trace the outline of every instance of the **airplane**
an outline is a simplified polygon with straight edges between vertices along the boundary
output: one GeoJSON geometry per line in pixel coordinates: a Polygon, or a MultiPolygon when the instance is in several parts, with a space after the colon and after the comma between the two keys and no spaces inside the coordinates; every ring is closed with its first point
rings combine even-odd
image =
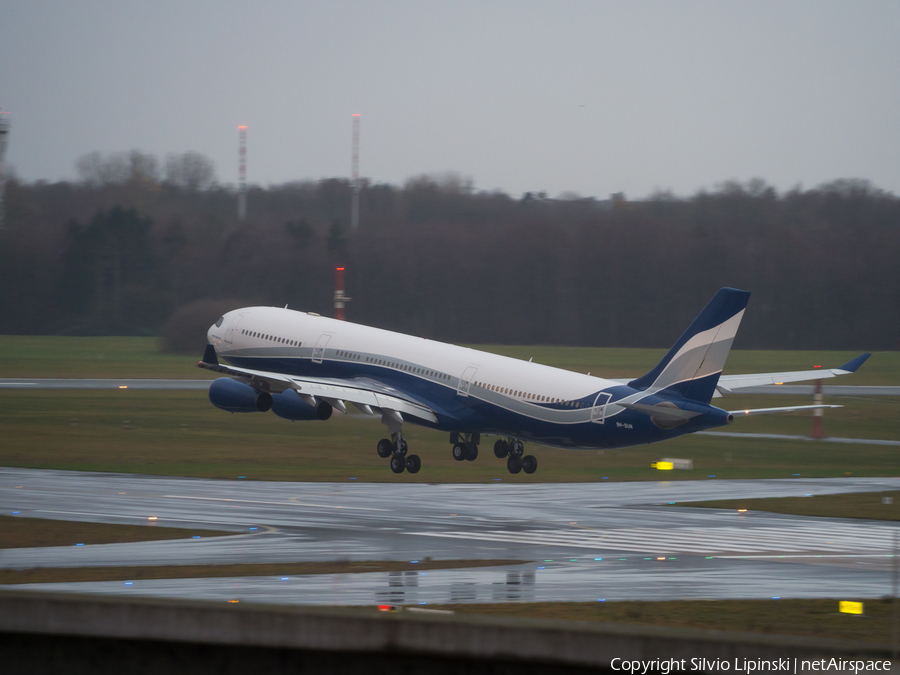
{"type": "Polygon", "coordinates": [[[842,406],[820,404],[728,411],[711,405],[712,399],[750,387],[833,377],[855,372],[870,355],[866,353],[837,368],[741,375],[721,375],[749,299],[748,292],[725,287],[717,293],[661,361],[645,375],[631,380],[606,379],[304,312],[272,307],[248,307],[227,312],[207,331],[208,343],[199,367],[227,375],[212,382],[208,393],[212,405],[229,412],[272,412],[293,421],[330,419],[335,409],[346,414],[348,402],[367,415],[379,415],[390,436],[379,441],[376,450],[395,473],[420,471],[421,459],[410,453],[402,430],[405,422],[448,432],[454,460],[475,461],[482,436],[499,436],[493,447],[497,459],[507,458],[508,472],[532,474],[537,470],[537,458],[525,453],[525,442],[565,448],[588,449],[616,448],[656,442],[730,424],[735,417],[842,406]]]}

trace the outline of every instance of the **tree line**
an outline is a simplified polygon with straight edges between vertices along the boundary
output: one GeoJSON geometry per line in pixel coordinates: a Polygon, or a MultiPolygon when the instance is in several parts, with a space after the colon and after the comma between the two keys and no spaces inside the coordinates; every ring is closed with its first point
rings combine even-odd
{"type": "Polygon", "coordinates": [[[473,190],[471,182],[452,176],[419,176],[400,186],[362,182],[359,230],[349,231],[351,185],[345,178],[249,188],[247,220],[238,221],[235,191],[217,183],[209,160],[193,154],[168,158],[163,172],[152,157],[134,153],[109,157],[90,155],[78,161],[80,181],[59,183],[8,181],[6,226],[0,233],[0,334],[163,334],[172,348],[194,351],[202,347],[207,326],[225,309],[252,304],[285,306],[331,315],[335,265],[347,267],[348,320],[452,342],[669,347],[719,287],[732,286],[754,292],[736,343],[737,348],[897,350],[900,342],[900,199],[863,181],[848,180],[780,193],[759,179],[745,184],[731,182],[683,199],[663,192],[642,200],[578,198],[548,199],[544,194],[511,195],[473,190]]]}

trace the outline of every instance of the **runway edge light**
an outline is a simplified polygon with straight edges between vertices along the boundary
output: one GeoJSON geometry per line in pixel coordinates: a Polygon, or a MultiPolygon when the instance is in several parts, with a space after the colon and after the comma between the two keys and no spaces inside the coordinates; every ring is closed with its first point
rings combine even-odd
{"type": "Polygon", "coordinates": [[[864,614],[864,606],[862,602],[847,601],[839,601],[839,613],[860,615],[864,614]]]}

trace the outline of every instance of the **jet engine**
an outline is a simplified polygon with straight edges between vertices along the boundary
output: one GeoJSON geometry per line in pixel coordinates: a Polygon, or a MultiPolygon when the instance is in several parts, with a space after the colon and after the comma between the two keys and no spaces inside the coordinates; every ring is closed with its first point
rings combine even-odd
{"type": "Polygon", "coordinates": [[[209,399],[214,406],[229,412],[267,412],[273,405],[273,397],[269,392],[259,391],[244,383],[230,378],[219,378],[210,385],[209,392],[209,399]]]}
{"type": "Polygon", "coordinates": [[[289,389],[272,396],[272,409],[275,414],[283,418],[294,421],[309,420],[326,420],[330,418],[334,409],[327,401],[318,401],[317,406],[312,406],[303,399],[293,390],[289,389]]]}

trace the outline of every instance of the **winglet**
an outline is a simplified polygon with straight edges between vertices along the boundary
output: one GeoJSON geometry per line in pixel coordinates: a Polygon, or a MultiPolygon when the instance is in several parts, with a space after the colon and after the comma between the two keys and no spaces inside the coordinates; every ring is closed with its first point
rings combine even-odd
{"type": "Polygon", "coordinates": [[[201,361],[199,365],[207,364],[210,365],[219,365],[215,348],[212,344],[207,344],[206,348],[201,361]]]}
{"type": "Polygon", "coordinates": [[[844,371],[848,373],[853,373],[872,355],[869,353],[865,353],[837,368],[836,370],[844,371]]]}

